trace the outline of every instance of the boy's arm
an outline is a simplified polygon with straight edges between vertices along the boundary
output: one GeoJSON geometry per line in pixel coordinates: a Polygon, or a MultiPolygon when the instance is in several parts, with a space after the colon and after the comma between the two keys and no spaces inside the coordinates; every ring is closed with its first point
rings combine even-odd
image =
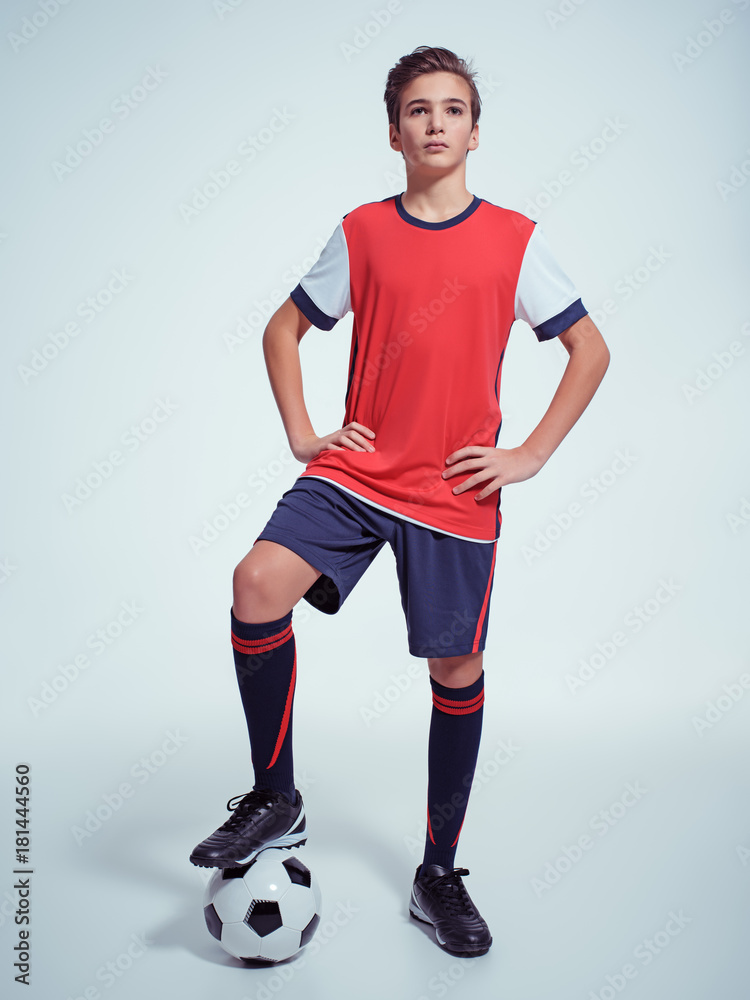
{"type": "Polygon", "coordinates": [[[325,437],[319,438],[315,433],[304,400],[302,375],[299,350],[299,343],[312,324],[289,296],[270,318],[263,336],[263,350],[270,383],[294,458],[306,464],[324,449],[344,446],[354,450],[374,450],[365,436],[375,438],[374,432],[360,424],[353,422],[325,437]]]}
{"type": "Polygon", "coordinates": [[[570,355],[561,380],[546,412],[536,427],[521,446],[511,449],[501,449],[471,446],[457,450],[446,458],[447,469],[441,474],[446,478],[463,473],[474,473],[470,477],[452,489],[456,495],[483,483],[487,484],[473,499],[480,500],[504,485],[529,479],[539,471],[575,424],[591,400],[607,369],[610,357],[609,351],[598,329],[587,314],[558,336],[570,355]]]}

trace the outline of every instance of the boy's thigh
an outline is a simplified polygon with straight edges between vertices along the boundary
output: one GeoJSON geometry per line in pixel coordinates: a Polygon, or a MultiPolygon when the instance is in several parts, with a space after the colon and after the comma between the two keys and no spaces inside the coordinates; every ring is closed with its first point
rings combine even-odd
{"type": "Polygon", "coordinates": [[[453,657],[484,650],[488,631],[490,600],[494,577],[497,541],[484,543],[460,539],[404,520],[395,536],[393,545],[411,655],[429,658],[453,657]]]}
{"type": "Polygon", "coordinates": [[[320,573],[302,596],[306,601],[326,614],[335,614],[385,543],[377,517],[371,508],[328,483],[310,476],[298,479],[283,495],[256,542],[270,541],[289,548],[320,573]]]}

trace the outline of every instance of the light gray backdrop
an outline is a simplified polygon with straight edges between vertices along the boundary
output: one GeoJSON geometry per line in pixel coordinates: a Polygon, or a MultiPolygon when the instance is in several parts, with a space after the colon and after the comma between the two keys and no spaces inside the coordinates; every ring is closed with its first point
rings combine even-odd
{"type": "MultiPolygon", "coordinates": [[[[747,440],[750,313],[747,296],[750,141],[746,109],[749,2],[572,0],[262,4],[258,2],[27,0],[2,5],[4,175],[0,213],[3,327],[4,479],[1,590],[5,657],[0,895],[3,996],[79,998],[442,997],[587,1000],[745,997],[750,849],[747,766],[750,669],[746,628],[750,495],[747,440]],[[310,821],[304,856],[323,884],[324,912],[315,950],[277,970],[244,970],[208,936],[200,909],[205,874],[187,863],[190,849],[224,819],[226,799],[250,787],[249,750],[228,640],[232,572],[297,474],[262,363],[262,328],[349,209],[405,189],[400,157],[389,149],[382,93],[388,68],[419,44],[445,45],[473,61],[481,76],[480,147],[468,157],[468,190],[539,220],[611,347],[611,368],[586,415],[535,480],[507,488],[485,659],[487,703],[478,771],[457,859],[496,939],[490,953],[476,962],[450,958],[406,914],[409,888],[422,846],[430,701],[426,662],[409,656],[392,552],[386,548],[335,619],[298,604],[295,762],[310,821]],[[14,982],[19,906],[14,867],[31,867],[31,989],[14,982]],[[13,768],[31,765],[31,848],[28,862],[16,862],[13,768]]],[[[505,363],[503,447],[518,445],[542,416],[564,367],[565,352],[517,323],[505,363]]],[[[342,425],[351,315],[328,334],[312,329],[301,344],[307,404],[320,435],[342,425]]]]}

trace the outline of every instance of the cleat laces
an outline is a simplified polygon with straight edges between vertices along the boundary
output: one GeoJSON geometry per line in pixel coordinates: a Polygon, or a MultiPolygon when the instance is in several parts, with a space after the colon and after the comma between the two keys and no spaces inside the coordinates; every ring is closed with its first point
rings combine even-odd
{"type": "Polygon", "coordinates": [[[254,813],[259,811],[263,806],[272,804],[267,792],[253,790],[248,793],[235,796],[228,801],[227,809],[234,814],[221,825],[220,829],[227,832],[235,832],[254,813]]]}
{"type": "Polygon", "coordinates": [[[465,868],[454,868],[453,870],[435,878],[430,888],[438,895],[445,908],[447,914],[451,916],[474,916],[475,910],[467,891],[460,877],[469,874],[469,870],[465,868]]]}

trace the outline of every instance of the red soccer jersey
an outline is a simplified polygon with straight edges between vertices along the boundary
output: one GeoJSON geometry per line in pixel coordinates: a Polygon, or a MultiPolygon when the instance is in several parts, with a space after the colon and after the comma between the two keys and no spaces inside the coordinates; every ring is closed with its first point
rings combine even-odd
{"type": "Polygon", "coordinates": [[[438,223],[425,222],[407,213],[399,195],[358,207],[343,217],[314,265],[291,292],[292,299],[314,326],[327,331],[350,310],[354,313],[343,426],[354,420],[375,431],[375,451],[325,450],[309,462],[301,475],[326,479],[373,506],[434,530],[477,542],[494,542],[499,536],[501,522],[499,489],[477,503],[472,497],[482,486],[455,495],[451,489],[468,476],[442,479],[446,456],[466,445],[496,446],[501,423],[499,399],[502,362],[511,326],[517,318],[530,323],[540,341],[552,339],[587,313],[573,284],[557,264],[537,223],[521,214],[477,198],[457,217],[438,223]]]}

